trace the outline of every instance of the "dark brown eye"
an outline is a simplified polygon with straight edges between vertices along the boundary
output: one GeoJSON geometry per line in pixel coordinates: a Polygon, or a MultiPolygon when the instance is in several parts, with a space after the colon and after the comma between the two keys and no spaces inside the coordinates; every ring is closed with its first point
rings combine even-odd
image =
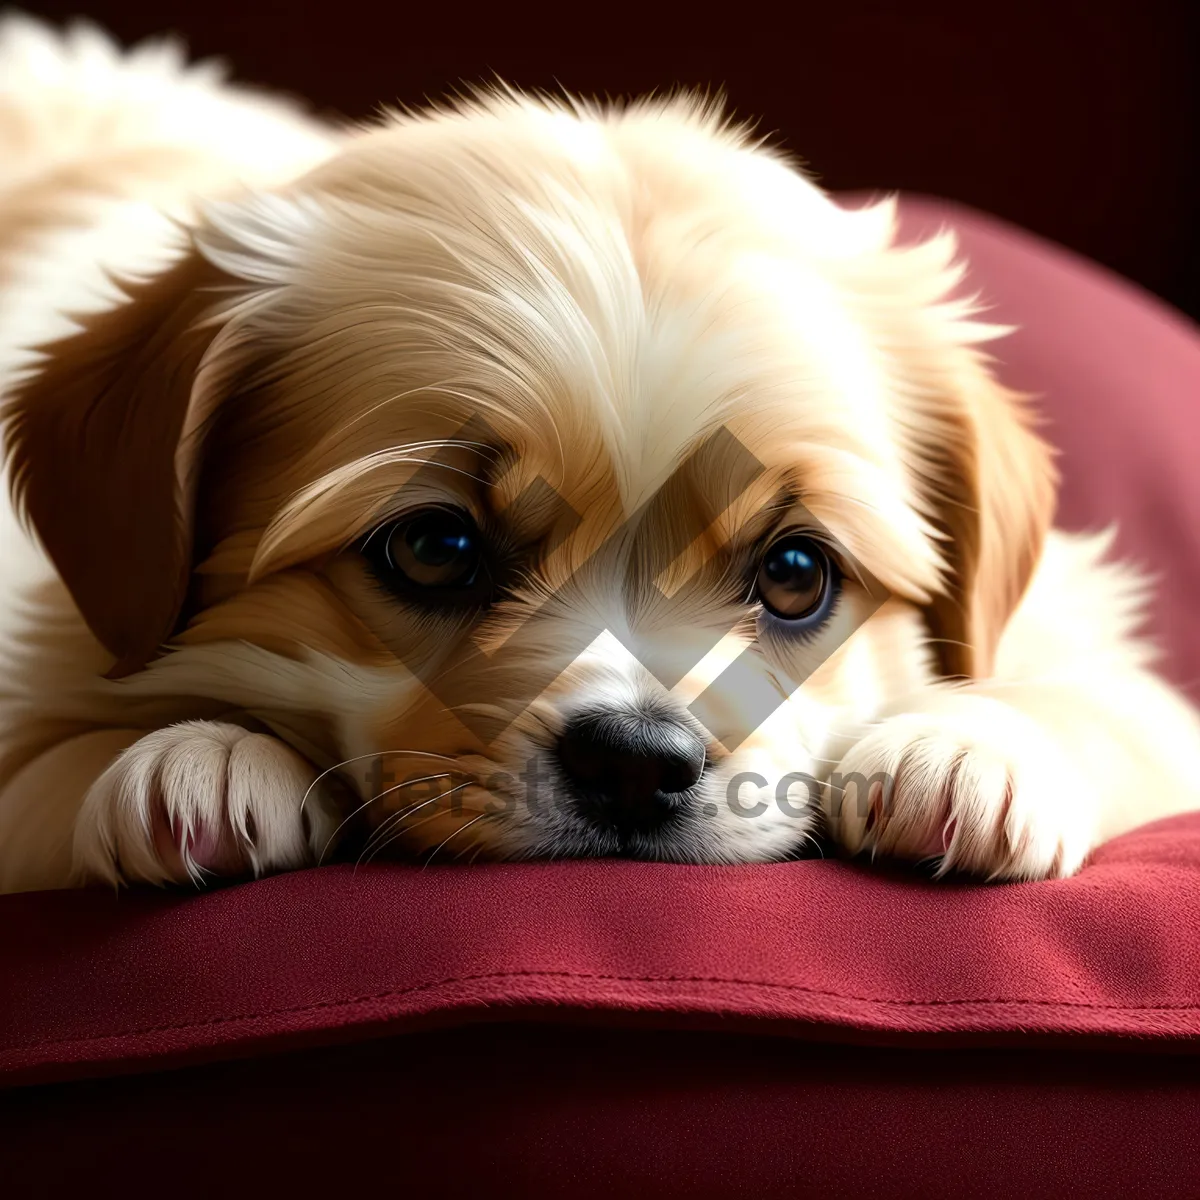
{"type": "Polygon", "coordinates": [[[483,566],[483,539],[472,521],[466,515],[453,510],[429,509],[418,513],[380,532],[376,557],[379,566],[409,588],[447,590],[470,589],[478,584],[483,566]]]}
{"type": "Polygon", "coordinates": [[[757,596],[765,608],[774,616],[784,621],[814,624],[827,617],[835,592],[835,572],[825,551],[814,539],[801,535],[789,535],[771,544],[761,560],[756,581],[757,596]]]}

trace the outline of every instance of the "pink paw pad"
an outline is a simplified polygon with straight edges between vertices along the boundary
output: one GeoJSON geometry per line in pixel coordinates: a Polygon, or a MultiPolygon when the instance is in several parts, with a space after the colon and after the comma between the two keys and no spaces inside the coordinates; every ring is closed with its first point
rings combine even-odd
{"type": "Polygon", "coordinates": [[[227,823],[206,822],[188,832],[177,819],[169,818],[160,800],[153,805],[152,827],[154,848],[169,875],[178,882],[189,882],[192,878],[187,863],[210,875],[234,875],[244,873],[248,863],[236,833],[227,823]]]}

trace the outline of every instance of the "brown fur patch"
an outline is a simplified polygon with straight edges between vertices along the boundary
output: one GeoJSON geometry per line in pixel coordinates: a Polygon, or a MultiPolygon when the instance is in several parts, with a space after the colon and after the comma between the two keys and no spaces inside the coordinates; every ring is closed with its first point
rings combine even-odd
{"type": "Polygon", "coordinates": [[[926,611],[941,672],[948,677],[986,677],[991,674],[998,640],[1032,577],[1054,511],[1057,479],[1048,445],[1034,431],[1022,399],[982,375],[968,395],[951,397],[949,410],[929,452],[934,468],[925,486],[935,489],[938,525],[945,534],[950,586],[945,594],[935,597],[926,611]]]}
{"type": "Polygon", "coordinates": [[[228,281],[199,256],[188,256],[165,274],[130,287],[131,302],[82,320],[79,332],[47,348],[44,369],[15,391],[5,406],[15,494],[91,629],[116,659],[115,673],[141,668],[171,633],[182,607],[191,571],[193,495],[207,421],[220,396],[200,368],[217,328],[198,324],[217,298],[210,289],[228,281]]]}

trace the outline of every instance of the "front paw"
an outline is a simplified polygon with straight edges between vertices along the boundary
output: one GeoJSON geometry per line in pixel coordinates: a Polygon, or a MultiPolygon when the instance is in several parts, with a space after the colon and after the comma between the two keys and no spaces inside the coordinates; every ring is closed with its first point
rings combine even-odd
{"type": "Polygon", "coordinates": [[[1090,787],[1036,721],[1004,703],[985,697],[952,695],[929,702],[934,711],[908,712],[885,720],[850,749],[831,778],[826,793],[826,815],[832,835],[848,850],[917,861],[936,860],[938,875],[957,870],[990,879],[1039,879],[1069,876],[1079,869],[1094,839],[1095,811],[1090,787]]]}
{"type": "Polygon", "coordinates": [[[118,756],[87,792],[75,829],[73,861],[77,881],[201,883],[206,875],[244,876],[299,867],[316,860],[337,827],[332,804],[317,786],[315,769],[282,741],[226,723],[199,721],[181,723],[148,734],[118,756]]]}

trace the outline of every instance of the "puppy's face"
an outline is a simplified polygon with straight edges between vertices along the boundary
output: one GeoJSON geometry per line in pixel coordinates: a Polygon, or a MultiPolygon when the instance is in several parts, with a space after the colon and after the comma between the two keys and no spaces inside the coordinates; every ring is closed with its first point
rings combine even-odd
{"type": "Polygon", "coordinates": [[[220,700],[257,717],[354,784],[374,851],[469,857],[614,854],[692,862],[781,858],[802,847],[816,820],[814,783],[882,703],[928,676],[981,672],[1029,571],[1048,506],[1041,448],[969,348],[987,334],[945,296],[956,280],[948,241],[893,250],[890,207],[842,212],[787,166],[685,106],[586,116],[508,100],[369,132],[288,192],[215,206],[180,262],[59,347],[13,405],[16,477],[32,519],[127,692],[220,700]]]}

